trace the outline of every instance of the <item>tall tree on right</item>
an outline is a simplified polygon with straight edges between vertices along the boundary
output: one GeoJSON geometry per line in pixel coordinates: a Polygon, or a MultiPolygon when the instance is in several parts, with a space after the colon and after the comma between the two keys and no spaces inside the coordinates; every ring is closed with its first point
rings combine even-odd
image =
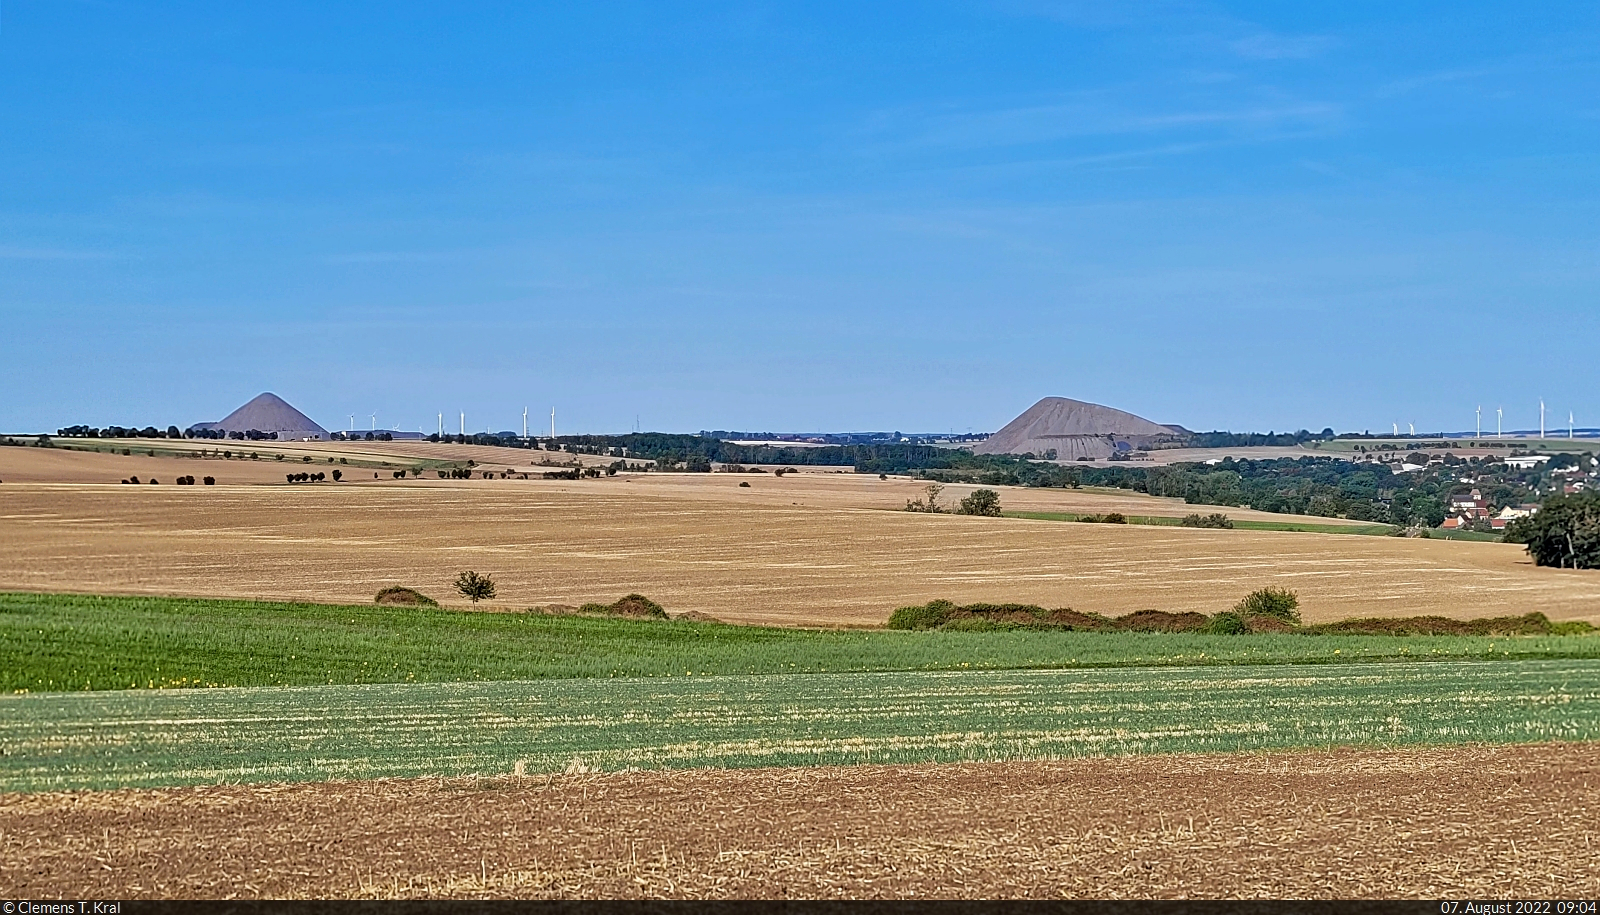
{"type": "Polygon", "coordinates": [[[1505,537],[1506,542],[1523,543],[1536,565],[1575,569],[1600,569],[1600,490],[1589,490],[1570,495],[1556,495],[1545,500],[1536,514],[1514,521],[1507,526],[1505,537]]]}

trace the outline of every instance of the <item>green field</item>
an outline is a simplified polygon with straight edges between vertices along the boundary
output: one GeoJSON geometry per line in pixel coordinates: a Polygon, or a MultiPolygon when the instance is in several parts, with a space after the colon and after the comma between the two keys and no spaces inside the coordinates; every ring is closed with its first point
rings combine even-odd
{"type": "Polygon", "coordinates": [[[800,765],[1051,758],[1106,754],[1256,750],[1274,748],[1600,739],[1600,660],[1562,660],[1227,668],[809,674],[676,679],[578,680],[38,694],[0,697],[0,791],[419,776],[494,775],[564,771],[576,761],[593,768],[800,765]]]}
{"type": "MultiPolygon", "coordinates": [[[[1391,534],[1395,529],[1392,525],[1354,522],[1320,524],[1316,523],[1245,520],[1231,519],[1236,530],[1284,531],[1382,536],[1391,534]]],[[[1041,512],[1020,512],[1008,511],[1003,513],[1004,517],[1034,520],[1078,522],[1082,519],[1095,516],[1077,513],[1041,512]]],[[[1125,516],[1128,524],[1181,527],[1181,518],[1162,516],[1125,516]]],[[[1484,535],[1497,540],[1498,535],[1484,535]]]]}
{"type": "Polygon", "coordinates": [[[156,598],[0,593],[0,692],[36,692],[234,686],[264,686],[640,677],[688,677],[796,673],[1343,663],[1355,661],[1600,658],[1600,635],[1509,637],[1054,632],[925,632],[781,629],[713,624],[399,608],[156,598]]]}
{"type": "Polygon", "coordinates": [[[1482,542],[1504,542],[1504,534],[1479,531],[1447,531],[1439,529],[1430,529],[1430,539],[1482,542]]]}

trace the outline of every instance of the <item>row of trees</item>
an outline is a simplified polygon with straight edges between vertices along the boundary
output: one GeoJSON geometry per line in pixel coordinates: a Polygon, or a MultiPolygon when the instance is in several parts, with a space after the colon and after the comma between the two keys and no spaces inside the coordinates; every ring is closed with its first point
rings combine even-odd
{"type": "Polygon", "coordinates": [[[1333,429],[1329,426],[1317,434],[1304,429],[1291,433],[1236,433],[1219,431],[1192,433],[1187,443],[1189,447],[1206,448],[1265,446],[1291,447],[1313,441],[1333,440],[1336,436],[1333,429]]]}
{"type": "Polygon", "coordinates": [[[133,427],[109,426],[102,429],[85,425],[76,425],[59,429],[57,435],[61,437],[100,438],[166,438],[175,439],[184,437],[184,433],[173,424],[164,430],[149,426],[143,428],[133,427]]]}
{"type": "Polygon", "coordinates": [[[176,425],[170,425],[164,430],[152,426],[142,427],[124,427],[113,425],[101,428],[84,425],[75,425],[59,429],[57,435],[61,437],[122,439],[130,438],[278,441],[278,432],[265,433],[255,430],[234,432],[212,429],[196,429],[180,430],[176,425]]]}
{"type": "MultiPolygon", "coordinates": [[[[289,483],[322,482],[327,480],[327,474],[323,472],[308,473],[302,472],[298,473],[286,474],[286,478],[289,483]]],[[[342,479],[342,471],[335,469],[332,473],[332,478],[336,483],[342,479]]]]}

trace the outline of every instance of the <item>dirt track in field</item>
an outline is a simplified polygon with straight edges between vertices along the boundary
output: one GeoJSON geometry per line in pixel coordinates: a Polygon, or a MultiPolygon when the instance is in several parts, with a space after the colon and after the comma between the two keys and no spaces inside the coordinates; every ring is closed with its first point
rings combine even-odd
{"type": "Polygon", "coordinates": [[[1025,897],[1594,898],[1600,894],[1600,745],[1550,745],[1093,759],[1066,762],[620,773],[495,780],[397,781],[0,796],[0,886],[18,898],[273,897],[1025,897]]]}
{"type": "MultiPolygon", "coordinates": [[[[628,592],[644,592],[674,612],[699,611],[730,622],[821,626],[881,624],[895,607],[943,597],[961,601],[1014,601],[1114,614],[1150,609],[1215,613],[1264,584],[1296,588],[1307,620],[1426,614],[1482,616],[1533,612],[1600,622],[1600,574],[1535,568],[1517,545],[1325,534],[1212,530],[922,515],[887,510],[916,486],[851,474],[757,475],[748,490],[732,475],[647,475],[591,481],[392,481],[363,485],[191,487],[5,483],[0,489],[0,589],[368,602],[381,587],[402,583],[448,601],[456,574],[470,568],[493,575],[500,587],[494,609],[613,600],[628,592]]],[[[1012,506],[1078,506],[1099,498],[1124,510],[1149,496],[1005,490],[1001,498],[1012,506]]]]}

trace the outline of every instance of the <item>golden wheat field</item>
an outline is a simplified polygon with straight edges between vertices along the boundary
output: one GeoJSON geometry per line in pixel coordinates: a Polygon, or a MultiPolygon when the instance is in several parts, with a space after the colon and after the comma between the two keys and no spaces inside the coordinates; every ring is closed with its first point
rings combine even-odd
{"type": "MultiPolygon", "coordinates": [[[[824,626],[880,624],[895,606],[943,597],[960,601],[1025,602],[1112,614],[1144,609],[1217,612],[1258,586],[1279,585],[1297,589],[1308,622],[1373,614],[1479,616],[1533,611],[1600,622],[1600,575],[1535,568],[1516,545],[1308,533],[1191,529],[911,514],[892,510],[922,490],[916,482],[845,473],[753,474],[634,474],[596,480],[395,480],[351,472],[360,485],[228,485],[239,469],[276,468],[264,461],[75,454],[52,449],[0,448],[0,589],[364,602],[390,583],[410,585],[452,604],[449,584],[463,568],[492,574],[500,588],[487,610],[612,599],[629,592],[644,592],[675,612],[698,611],[732,622],[824,626]],[[222,480],[216,487],[19,481],[29,476],[74,478],[88,459],[198,466],[222,480]]],[[[1181,514],[1203,508],[1141,495],[1001,488],[1005,509],[1181,514]]],[[[1234,516],[1285,520],[1287,516],[1228,510],[1234,516]]],[[[971,488],[951,486],[948,498],[971,488]]]]}

